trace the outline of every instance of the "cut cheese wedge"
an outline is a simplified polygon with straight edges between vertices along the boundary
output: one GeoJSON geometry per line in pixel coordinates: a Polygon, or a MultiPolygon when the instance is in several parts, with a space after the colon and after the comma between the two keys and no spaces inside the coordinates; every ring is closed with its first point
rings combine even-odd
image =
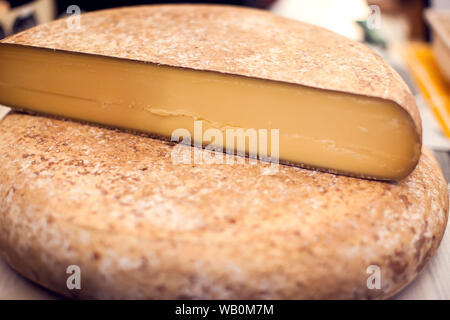
{"type": "Polygon", "coordinates": [[[395,181],[407,176],[417,164],[421,148],[421,125],[416,106],[409,90],[392,68],[366,47],[318,27],[277,17],[262,11],[222,6],[166,5],[110,10],[83,15],[78,27],[69,20],[61,20],[34,28],[4,40],[0,45],[0,103],[20,109],[146,132],[169,139],[180,129],[189,134],[192,143],[230,152],[271,158],[286,163],[356,176],[395,181]],[[264,135],[256,134],[257,143],[252,144],[250,135],[254,132],[266,132],[269,141],[261,141],[264,135]],[[239,138],[228,134],[229,130],[243,133],[244,144],[234,140],[239,138]],[[201,134],[195,131],[197,122],[201,122],[201,134]],[[215,130],[212,136],[207,130],[215,130]]]}

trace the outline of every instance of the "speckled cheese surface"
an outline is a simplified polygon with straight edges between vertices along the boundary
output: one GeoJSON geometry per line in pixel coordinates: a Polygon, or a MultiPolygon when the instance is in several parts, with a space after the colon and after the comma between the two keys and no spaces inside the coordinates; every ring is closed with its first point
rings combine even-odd
{"type": "Polygon", "coordinates": [[[2,257],[15,269],[30,279],[67,296],[87,298],[184,298],[241,299],[254,298],[287,299],[318,298],[385,298],[393,295],[414,279],[438,247],[447,222],[448,206],[447,186],[437,162],[425,148],[418,166],[408,178],[396,183],[379,182],[323,173],[282,165],[274,172],[267,163],[220,165],[173,164],[171,158],[174,145],[147,137],[78,123],[15,113],[11,113],[0,122],[0,249],[2,257]],[[82,290],[68,290],[66,267],[77,264],[82,270],[82,290]],[[382,274],[381,289],[368,290],[366,269],[371,265],[379,266],[382,274]]]}

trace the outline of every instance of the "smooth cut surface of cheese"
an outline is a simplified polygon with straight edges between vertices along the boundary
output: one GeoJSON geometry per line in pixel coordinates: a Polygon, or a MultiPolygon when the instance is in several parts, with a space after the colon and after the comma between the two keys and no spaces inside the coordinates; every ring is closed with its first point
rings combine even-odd
{"type": "MultiPolygon", "coordinates": [[[[231,141],[227,141],[225,131],[230,128],[279,130],[279,157],[281,162],[302,165],[360,176],[392,180],[403,178],[412,171],[420,154],[420,142],[409,114],[392,101],[325,90],[267,80],[166,66],[98,56],[3,44],[0,47],[0,103],[32,111],[77,119],[117,127],[147,132],[170,139],[174,130],[182,128],[189,130],[195,142],[199,142],[194,133],[194,121],[201,120],[203,124],[203,132],[209,128],[216,128],[223,132],[223,142],[203,140],[203,145],[230,146],[231,141]]],[[[249,153],[249,142],[248,138],[244,149],[236,144],[235,151],[249,153]]]]}

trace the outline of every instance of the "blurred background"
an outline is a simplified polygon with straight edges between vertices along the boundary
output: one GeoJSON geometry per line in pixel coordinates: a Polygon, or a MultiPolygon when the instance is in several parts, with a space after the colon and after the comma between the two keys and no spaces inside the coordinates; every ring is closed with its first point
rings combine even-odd
{"type": "Polygon", "coordinates": [[[191,3],[195,2],[228,4],[253,7],[271,11],[276,14],[322,26],[352,39],[363,42],[389,62],[404,79],[415,96],[422,116],[424,131],[424,143],[432,149],[438,157],[447,179],[450,181],[450,0],[303,0],[268,0],[156,1],[118,0],[101,1],[75,0],[0,0],[0,39],[34,26],[74,13],[73,5],[78,6],[80,13],[108,8],[144,4],[171,3],[191,3]]]}

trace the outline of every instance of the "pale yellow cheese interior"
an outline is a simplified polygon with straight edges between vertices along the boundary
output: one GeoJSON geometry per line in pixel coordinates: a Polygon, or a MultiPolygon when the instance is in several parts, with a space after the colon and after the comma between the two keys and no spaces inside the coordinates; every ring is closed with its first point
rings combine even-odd
{"type": "Polygon", "coordinates": [[[146,132],[170,138],[175,129],[182,128],[188,129],[194,138],[193,128],[195,120],[202,120],[204,131],[208,128],[279,129],[279,162],[298,164],[356,175],[381,179],[401,179],[412,171],[420,154],[420,140],[409,115],[394,102],[373,98],[305,87],[297,85],[212,72],[192,70],[112,58],[11,45],[0,45],[0,103],[29,110],[146,132]]]}

